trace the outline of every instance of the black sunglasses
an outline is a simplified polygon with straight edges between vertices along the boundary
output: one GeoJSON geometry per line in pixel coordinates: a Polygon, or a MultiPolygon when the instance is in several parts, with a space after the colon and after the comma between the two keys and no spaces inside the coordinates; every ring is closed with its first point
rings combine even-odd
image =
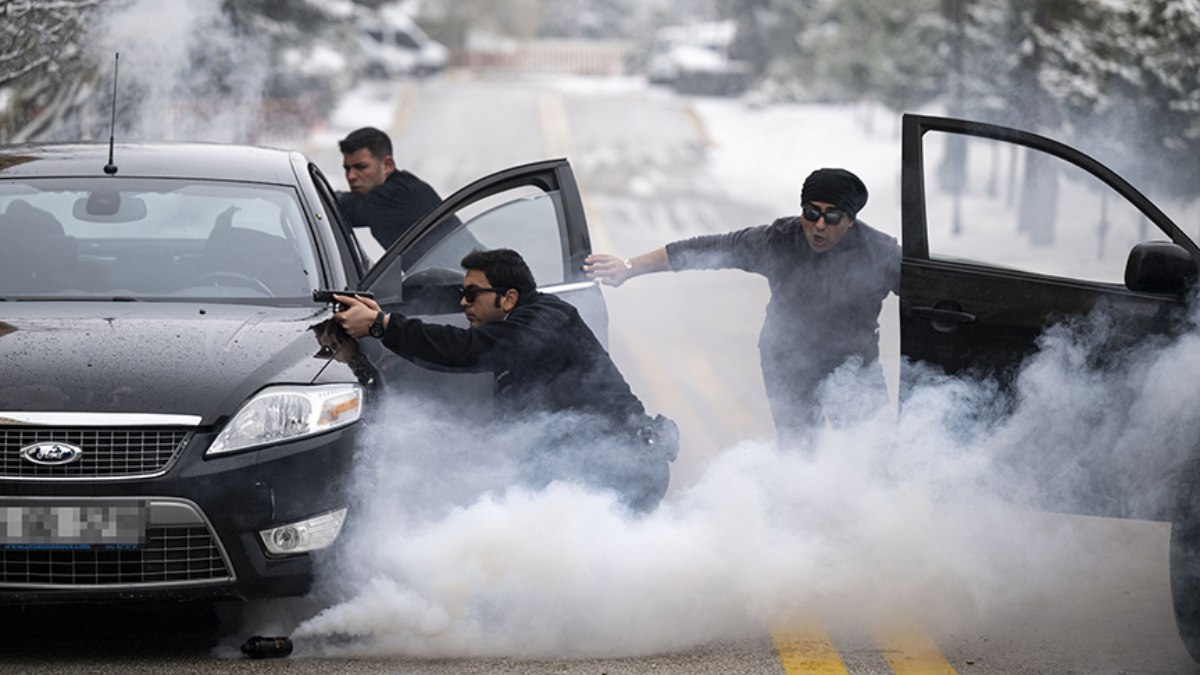
{"type": "Polygon", "coordinates": [[[468,287],[460,287],[458,291],[460,298],[465,299],[467,303],[474,303],[478,296],[483,293],[490,292],[494,292],[498,294],[503,294],[509,289],[501,287],[482,288],[474,286],[468,287]]]}
{"type": "Polygon", "coordinates": [[[841,223],[842,219],[846,214],[838,210],[830,209],[823,212],[817,208],[811,205],[806,204],[802,206],[802,215],[804,219],[815,223],[823,217],[826,223],[831,226],[835,226],[841,223]]]}

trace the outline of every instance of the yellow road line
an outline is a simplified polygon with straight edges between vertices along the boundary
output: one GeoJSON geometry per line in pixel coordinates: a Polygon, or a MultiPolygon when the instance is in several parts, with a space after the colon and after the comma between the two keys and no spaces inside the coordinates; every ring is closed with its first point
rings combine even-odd
{"type": "Polygon", "coordinates": [[[416,94],[417,90],[411,83],[406,81],[401,88],[401,100],[400,104],[397,108],[392,120],[389,134],[394,140],[400,136],[410,117],[415,104],[416,94]]]}
{"type": "MultiPolygon", "coordinates": [[[[611,351],[622,350],[630,355],[640,376],[650,383],[658,385],[653,387],[653,392],[658,409],[672,417],[681,428],[687,430],[698,430],[706,428],[698,411],[682,393],[675,380],[649,347],[647,341],[635,333],[610,330],[611,351]]],[[[692,444],[685,437],[683,444],[685,449],[692,444]]]]}
{"type": "Polygon", "coordinates": [[[713,147],[715,143],[709,133],[701,117],[690,102],[685,103],[682,110],[684,115],[693,126],[703,145],[707,147],[713,147]]]}
{"type": "MultiPolygon", "coordinates": [[[[762,424],[744,403],[730,400],[723,390],[721,378],[711,363],[713,356],[694,351],[686,356],[686,375],[671,371],[652,347],[649,339],[635,328],[609,330],[610,353],[628,355],[637,374],[646,384],[647,404],[674,419],[685,433],[684,446],[689,455],[701,457],[715,454],[729,442],[760,435],[762,424]],[[687,394],[689,390],[701,393],[702,400],[713,403],[707,407],[687,394]]],[[[547,156],[574,157],[575,149],[564,97],[561,93],[549,92],[538,97],[537,112],[547,156]]],[[[597,209],[593,208],[583,181],[576,174],[580,195],[588,222],[593,251],[614,252],[618,249],[597,209]]]]}
{"type": "MultiPolygon", "coordinates": [[[[563,157],[570,160],[575,153],[569,120],[566,110],[564,97],[557,92],[542,94],[537,101],[538,114],[547,157],[563,157]]],[[[606,229],[591,207],[588,197],[578,174],[576,178],[592,244],[592,251],[609,251],[614,250],[606,229]]]]}
{"type": "Polygon", "coordinates": [[[553,92],[540,95],[537,102],[538,113],[547,157],[564,157],[571,158],[574,154],[574,150],[569,121],[566,110],[564,97],[560,93],[553,92]]]}
{"type": "Polygon", "coordinates": [[[907,626],[892,626],[876,632],[876,642],[895,675],[953,675],[957,672],[946,660],[933,640],[922,629],[908,624],[907,626]]]}
{"type": "MultiPolygon", "coordinates": [[[[788,625],[785,629],[772,631],[772,640],[786,675],[810,674],[831,675],[848,675],[848,671],[837,649],[820,623],[815,621],[788,625]]],[[[954,675],[956,671],[947,662],[931,639],[915,627],[878,633],[877,641],[895,675],[936,674],[954,675]]],[[[704,429],[699,411],[683,395],[660,360],[655,357],[646,340],[634,333],[619,331],[613,339],[631,356],[636,368],[651,382],[659,383],[655,392],[664,408],[672,410],[683,428],[704,429]]],[[[548,93],[538,99],[538,111],[547,156],[573,157],[574,149],[564,97],[557,93],[548,93]]],[[[616,250],[604,224],[589,203],[586,190],[580,180],[579,188],[595,252],[616,250]]],[[[732,428],[740,429],[753,427],[752,414],[743,409],[720,410],[721,422],[732,428]]],[[[689,364],[689,376],[709,382],[710,386],[719,386],[719,378],[706,359],[693,359],[689,364]]],[[[706,144],[711,144],[701,120],[689,105],[684,111],[706,144]]],[[[411,95],[406,97],[402,110],[404,117],[411,108],[411,95]]],[[[398,113],[397,122],[403,119],[398,113]]]]}
{"type": "Polygon", "coordinates": [[[841,658],[838,651],[821,625],[816,621],[790,625],[784,629],[772,631],[772,640],[786,675],[814,674],[819,675],[847,675],[848,671],[841,658]]]}
{"type": "MultiPolygon", "coordinates": [[[[664,408],[674,411],[677,416],[682,416],[675,421],[685,427],[700,428],[700,416],[679,392],[678,386],[671,386],[674,380],[648,347],[647,342],[635,335],[619,331],[615,334],[610,330],[610,343],[615,341],[631,355],[637,369],[651,382],[659,383],[658,392],[660,401],[666,401],[664,408]]],[[[575,152],[563,95],[556,93],[547,93],[538,98],[538,110],[546,151],[549,156],[569,157],[575,152]]],[[[615,251],[613,243],[602,220],[589,203],[588,193],[578,175],[575,176],[588,222],[593,251],[615,251]]]]}

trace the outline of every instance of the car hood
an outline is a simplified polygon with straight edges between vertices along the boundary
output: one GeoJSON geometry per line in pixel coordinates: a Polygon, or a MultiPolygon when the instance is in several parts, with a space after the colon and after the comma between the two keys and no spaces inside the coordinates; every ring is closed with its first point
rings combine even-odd
{"type": "MultiPolygon", "coordinates": [[[[232,304],[212,305],[149,303],[44,302],[0,302],[0,411],[161,413],[200,415],[206,424],[233,413],[248,396],[270,383],[312,383],[330,362],[332,353],[318,344],[313,329],[331,314],[327,308],[279,308],[232,304]]],[[[349,377],[342,367],[339,377],[349,377]]]]}

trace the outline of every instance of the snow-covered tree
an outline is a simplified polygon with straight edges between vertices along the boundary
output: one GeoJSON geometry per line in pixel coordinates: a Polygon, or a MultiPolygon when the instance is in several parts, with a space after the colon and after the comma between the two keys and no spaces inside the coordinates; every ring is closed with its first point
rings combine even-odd
{"type": "Polygon", "coordinates": [[[1128,3],[1111,0],[1086,0],[1078,21],[1059,38],[1065,57],[1047,79],[1047,90],[1070,116],[1069,134],[1122,174],[1140,176],[1145,188],[1164,196],[1194,199],[1200,182],[1200,50],[1200,0],[1140,0],[1128,3]]]}
{"type": "Polygon", "coordinates": [[[601,39],[614,39],[628,37],[636,24],[637,0],[556,0],[541,3],[539,35],[550,37],[601,39]]]}
{"type": "Polygon", "coordinates": [[[303,125],[326,110],[356,75],[346,53],[352,52],[354,6],[379,4],[374,0],[191,0],[185,3],[150,0],[0,0],[0,142],[107,137],[115,51],[121,53],[117,128],[143,138],[260,141],[264,124],[303,125]]]}
{"type": "MultiPolygon", "coordinates": [[[[951,111],[969,117],[1012,125],[1060,138],[1093,155],[1123,175],[1136,177],[1141,188],[1160,196],[1194,198],[1200,176],[1200,53],[1192,47],[1200,43],[1200,0],[969,0],[963,97],[949,102],[951,111]]],[[[1027,176],[1027,185],[1042,186],[1052,184],[1045,177],[1027,176]]]]}
{"type": "Polygon", "coordinates": [[[22,130],[32,123],[35,127],[52,126],[87,87],[93,65],[84,43],[86,28],[104,6],[117,3],[103,0],[0,0],[0,142],[22,139],[22,130]]]}
{"type": "Polygon", "coordinates": [[[946,67],[937,54],[947,27],[937,14],[937,0],[727,0],[730,15],[738,21],[739,30],[733,54],[752,63],[770,97],[798,100],[879,100],[899,110],[920,105],[939,91],[946,67]]]}
{"type": "Polygon", "coordinates": [[[81,52],[77,44],[92,13],[102,4],[104,0],[0,0],[0,87],[10,86],[16,83],[50,75],[72,67],[79,60],[81,52]]]}

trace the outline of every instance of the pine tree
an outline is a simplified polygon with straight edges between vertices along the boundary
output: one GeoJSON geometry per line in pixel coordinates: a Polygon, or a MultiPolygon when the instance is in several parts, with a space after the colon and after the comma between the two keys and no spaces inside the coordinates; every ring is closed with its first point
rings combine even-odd
{"type": "Polygon", "coordinates": [[[1196,0],[1138,0],[1113,11],[1111,1],[1089,0],[1090,32],[1074,35],[1088,58],[1067,72],[1080,84],[1072,87],[1063,86],[1062,104],[1070,109],[1076,122],[1072,131],[1075,139],[1098,144],[1098,157],[1123,175],[1138,175],[1143,188],[1164,197],[1194,199],[1200,180],[1200,54],[1194,46],[1200,44],[1200,3],[1196,0]]]}

